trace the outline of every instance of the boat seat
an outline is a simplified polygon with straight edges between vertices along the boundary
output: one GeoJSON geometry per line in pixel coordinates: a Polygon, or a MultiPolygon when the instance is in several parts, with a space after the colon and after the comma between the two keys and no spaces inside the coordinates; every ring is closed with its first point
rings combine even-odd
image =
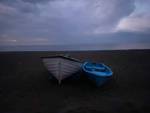
{"type": "Polygon", "coordinates": [[[85,68],[90,71],[99,71],[104,72],[105,71],[105,67],[92,66],[86,66],[85,68]]]}

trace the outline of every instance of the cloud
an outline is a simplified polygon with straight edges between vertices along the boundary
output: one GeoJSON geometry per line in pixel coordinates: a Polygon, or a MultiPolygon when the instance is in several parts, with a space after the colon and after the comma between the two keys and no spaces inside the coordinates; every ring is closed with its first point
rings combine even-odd
{"type": "MultiPolygon", "coordinates": [[[[140,4],[141,0],[12,0],[14,1],[8,0],[0,0],[0,44],[9,45],[40,45],[51,45],[84,44],[92,44],[96,43],[105,45],[106,44],[118,44],[122,42],[140,42],[143,35],[135,34],[142,31],[141,33],[148,32],[149,26],[149,18],[148,14],[147,9],[143,8],[141,10],[140,4]],[[8,38],[3,37],[5,34],[8,38]],[[133,34],[127,33],[129,32],[133,32],[133,34]],[[17,40],[15,41],[7,41],[9,40],[17,40]]],[[[147,34],[143,40],[147,40],[147,34]]]]}
{"type": "Polygon", "coordinates": [[[63,1],[59,0],[55,0],[57,1],[50,2],[50,3],[46,5],[40,6],[41,10],[41,13],[42,17],[49,19],[51,18],[62,19],[58,22],[60,22],[62,28],[67,30],[64,32],[67,32],[69,28],[70,33],[71,32],[80,33],[91,34],[91,33],[95,34],[112,32],[113,29],[116,25],[120,19],[130,14],[134,9],[134,4],[133,0],[126,0],[128,1],[120,0],[91,0],[65,0],[63,1]],[[74,31],[70,31],[71,29],[74,31]]]}
{"type": "Polygon", "coordinates": [[[142,17],[143,18],[134,17],[130,17],[122,20],[121,21],[118,25],[117,29],[121,31],[136,32],[143,32],[150,33],[148,32],[150,29],[150,20],[149,22],[150,18],[150,17],[146,18],[142,17]]]}
{"type": "Polygon", "coordinates": [[[150,9],[149,4],[150,6],[150,0],[145,1],[143,0],[137,0],[135,4],[136,8],[135,9],[130,15],[125,18],[122,19],[119,23],[116,29],[116,31],[120,31],[135,32],[142,32],[149,33],[150,27],[150,15],[149,11],[150,9]]]}
{"type": "MultiPolygon", "coordinates": [[[[44,0],[45,4],[42,3],[38,0],[15,0],[15,2],[11,2],[7,0],[6,1],[2,0],[0,6],[3,7],[7,7],[8,11],[2,13],[8,13],[9,11],[9,14],[3,14],[0,16],[4,18],[1,21],[4,25],[7,28],[3,32],[11,35],[15,35],[18,37],[52,37],[57,39],[58,40],[64,40],[66,39],[60,39],[65,36],[67,41],[69,36],[69,38],[70,38],[75,35],[79,36],[91,34],[98,34],[112,32],[114,28],[120,19],[130,14],[134,9],[134,4],[133,0],[99,0],[53,0],[47,1],[49,0],[44,0]],[[13,9],[17,12],[14,12],[10,9],[13,9]]],[[[2,26],[1,29],[3,29],[2,26]]]]}

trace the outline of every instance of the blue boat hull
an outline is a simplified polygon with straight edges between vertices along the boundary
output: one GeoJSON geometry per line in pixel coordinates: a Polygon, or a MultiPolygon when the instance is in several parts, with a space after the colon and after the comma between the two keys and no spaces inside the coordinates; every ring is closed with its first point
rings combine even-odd
{"type": "Polygon", "coordinates": [[[88,78],[89,79],[95,83],[97,87],[98,85],[98,87],[104,85],[105,84],[113,78],[111,77],[105,77],[97,76],[93,74],[85,72],[85,74],[88,78]]]}
{"type": "Polygon", "coordinates": [[[102,86],[103,85],[112,79],[112,75],[113,73],[109,67],[103,64],[99,63],[95,63],[85,62],[82,67],[83,71],[88,78],[89,79],[95,83],[97,87],[98,86],[102,86]]]}

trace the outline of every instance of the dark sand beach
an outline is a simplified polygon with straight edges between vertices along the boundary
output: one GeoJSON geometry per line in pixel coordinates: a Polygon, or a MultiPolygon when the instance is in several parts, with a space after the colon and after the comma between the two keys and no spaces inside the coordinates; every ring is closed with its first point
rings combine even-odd
{"type": "Polygon", "coordinates": [[[0,55],[0,113],[150,113],[150,50],[126,50],[122,51],[97,51],[63,52],[1,52],[0,55]],[[66,53],[72,56],[81,60],[90,59],[97,62],[102,62],[111,67],[114,73],[113,80],[108,84],[102,87],[98,88],[94,86],[91,82],[84,78],[82,72],[81,75],[82,77],[78,80],[66,80],[59,86],[55,80],[48,80],[49,73],[44,66],[40,58],[40,57],[53,55],[58,54],[62,54],[66,53]]]}

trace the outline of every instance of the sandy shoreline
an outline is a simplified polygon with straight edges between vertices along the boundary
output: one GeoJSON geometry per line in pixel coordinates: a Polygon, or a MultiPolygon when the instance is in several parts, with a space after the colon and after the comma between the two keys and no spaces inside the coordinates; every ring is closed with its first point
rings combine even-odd
{"type": "Polygon", "coordinates": [[[150,113],[150,68],[150,50],[131,50],[129,51],[96,51],[64,52],[1,52],[0,56],[0,113],[63,113],[95,113],[115,113],[119,112],[126,113],[150,113]],[[48,78],[49,73],[45,68],[42,63],[40,57],[44,56],[48,56],[56,54],[62,54],[64,53],[70,54],[72,56],[81,60],[92,59],[93,61],[102,62],[111,67],[114,72],[115,79],[109,84],[101,88],[97,88],[92,85],[89,81],[83,78],[79,80],[73,81],[64,81],[60,87],[55,81],[49,81],[48,78]]]}

